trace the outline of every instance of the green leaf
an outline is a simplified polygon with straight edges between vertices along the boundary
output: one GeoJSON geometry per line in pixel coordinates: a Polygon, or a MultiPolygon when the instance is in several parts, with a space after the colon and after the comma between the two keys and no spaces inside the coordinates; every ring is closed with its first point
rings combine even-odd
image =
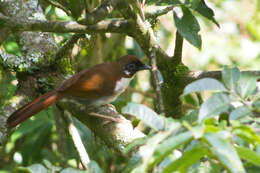
{"type": "Polygon", "coordinates": [[[176,171],[177,172],[186,173],[188,168],[197,162],[203,157],[208,154],[208,149],[201,145],[195,145],[193,148],[188,151],[185,151],[181,157],[170,164],[163,170],[163,173],[171,173],[176,171]]]}
{"type": "Polygon", "coordinates": [[[164,121],[161,117],[157,116],[159,115],[151,109],[145,106],[145,105],[134,103],[129,103],[124,107],[122,109],[122,113],[125,114],[133,115],[134,116],[141,120],[150,127],[156,130],[162,130],[164,127],[164,121]]]}
{"type": "Polygon", "coordinates": [[[236,121],[232,120],[234,121],[231,121],[232,125],[232,134],[238,136],[244,140],[245,141],[249,143],[255,145],[253,146],[258,146],[260,143],[260,137],[259,135],[255,133],[253,129],[246,125],[241,124],[240,122],[236,121]]]}
{"type": "Polygon", "coordinates": [[[204,78],[199,80],[198,80],[191,83],[184,88],[184,92],[183,95],[185,95],[196,92],[207,91],[211,90],[216,91],[226,91],[226,89],[225,87],[222,83],[215,79],[209,78],[204,78]]]}
{"type": "Polygon", "coordinates": [[[222,131],[221,132],[215,133],[206,133],[204,136],[207,141],[211,146],[210,151],[211,149],[212,153],[216,155],[218,159],[230,172],[235,173],[245,173],[245,171],[241,161],[235,149],[232,145],[229,140],[230,137],[226,134],[229,132],[222,131]],[[226,139],[225,136],[228,136],[226,139]]]}
{"type": "Polygon", "coordinates": [[[180,126],[181,127],[180,123],[176,123],[176,125],[172,128],[166,131],[161,131],[157,133],[147,140],[146,144],[140,147],[137,153],[131,157],[127,166],[124,172],[130,172],[130,170],[132,170],[131,173],[135,173],[146,172],[146,170],[148,167],[148,163],[159,143],[162,141],[175,131],[179,130],[180,126]]]}
{"type": "Polygon", "coordinates": [[[260,166],[260,156],[257,152],[253,151],[248,148],[239,146],[237,146],[236,149],[237,152],[240,157],[245,160],[255,165],[260,166]]]}
{"type": "Polygon", "coordinates": [[[26,167],[18,167],[13,170],[13,172],[18,173],[48,173],[48,171],[43,165],[39,164],[33,164],[33,165],[26,167]]]}
{"type": "Polygon", "coordinates": [[[218,23],[215,19],[214,17],[214,13],[212,9],[209,8],[206,4],[204,0],[200,0],[198,3],[198,0],[194,1],[194,0],[192,2],[192,6],[191,6],[194,10],[198,12],[203,16],[210,20],[214,23],[219,27],[220,27],[218,23]]]}
{"type": "Polygon", "coordinates": [[[153,152],[153,156],[149,159],[148,170],[152,169],[154,166],[160,162],[166,157],[170,154],[172,153],[172,151],[181,145],[192,139],[192,133],[190,132],[184,132],[182,133],[175,136],[176,135],[174,135],[165,140],[160,144],[157,147],[154,153],[153,152]]]}
{"type": "Polygon", "coordinates": [[[240,77],[240,73],[239,69],[235,67],[236,68],[228,68],[226,65],[222,71],[222,80],[226,87],[232,90],[235,90],[235,86],[237,86],[237,83],[240,77]]]}
{"type": "Polygon", "coordinates": [[[185,121],[183,123],[184,128],[185,127],[191,132],[194,139],[198,139],[201,138],[204,134],[205,130],[205,126],[200,124],[195,126],[191,126],[190,124],[185,121]]]}
{"type": "Polygon", "coordinates": [[[200,49],[201,47],[201,38],[199,34],[197,33],[200,31],[200,27],[199,24],[196,19],[192,14],[188,8],[182,6],[183,16],[179,18],[175,12],[174,13],[174,20],[178,31],[181,35],[183,37],[189,42],[196,47],[200,49]]]}
{"type": "Polygon", "coordinates": [[[244,72],[244,74],[243,72],[240,76],[239,82],[238,80],[238,85],[236,89],[237,93],[243,98],[245,99],[249,96],[255,91],[257,87],[256,83],[257,79],[257,77],[252,75],[252,74],[244,72]]]}
{"type": "Polygon", "coordinates": [[[202,104],[199,111],[199,117],[198,121],[201,122],[206,118],[209,118],[224,112],[228,111],[228,110],[230,106],[230,100],[229,96],[223,93],[217,93],[213,95],[202,104]]]}
{"type": "Polygon", "coordinates": [[[86,173],[86,171],[84,171],[72,168],[67,168],[63,169],[60,173],[86,173]]]}
{"type": "Polygon", "coordinates": [[[87,173],[103,173],[102,169],[100,168],[98,164],[94,161],[91,161],[88,165],[89,170],[88,168],[87,173]]]}
{"type": "Polygon", "coordinates": [[[233,110],[229,116],[229,120],[234,120],[247,116],[251,116],[253,115],[250,109],[246,106],[240,106],[242,107],[237,107],[237,108],[233,110]]]}

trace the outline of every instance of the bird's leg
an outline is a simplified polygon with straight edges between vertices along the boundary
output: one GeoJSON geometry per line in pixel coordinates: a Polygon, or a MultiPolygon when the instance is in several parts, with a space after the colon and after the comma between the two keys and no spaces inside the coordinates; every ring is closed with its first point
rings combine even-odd
{"type": "Polygon", "coordinates": [[[100,114],[101,113],[90,112],[89,115],[94,116],[99,118],[103,118],[109,120],[109,121],[113,121],[118,123],[122,122],[122,119],[121,118],[117,118],[106,115],[100,114]]]}
{"type": "Polygon", "coordinates": [[[108,120],[104,122],[103,125],[105,125],[111,122],[122,123],[125,119],[121,118],[123,117],[118,116],[118,114],[115,107],[113,106],[115,105],[110,104],[106,104],[100,107],[101,111],[96,112],[92,111],[90,111],[89,115],[101,118],[107,119],[108,120]]]}

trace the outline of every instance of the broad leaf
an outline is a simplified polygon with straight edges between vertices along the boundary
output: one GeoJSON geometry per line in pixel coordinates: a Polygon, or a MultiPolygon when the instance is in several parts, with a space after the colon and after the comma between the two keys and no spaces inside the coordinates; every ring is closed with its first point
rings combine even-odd
{"type": "Polygon", "coordinates": [[[258,146],[260,143],[260,136],[258,134],[257,135],[253,129],[246,125],[244,125],[240,123],[237,121],[231,121],[232,125],[232,134],[238,136],[244,140],[245,141],[249,143],[255,145],[253,146],[258,146]]]}
{"type": "Polygon", "coordinates": [[[204,137],[212,147],[209,149],[213,152],[212,153],[216,155],[218,159],[230,172],[235,173],[245,173],[245,171],[241,161],[235,149],[232,145],[229,140],[229,138],[225,138],[227,132],[223,131],[222,132],[214,133],[206,133],[204,137]]]}
{"type": "Polygon", "coordinates": [[[233,110],[229,116],[229,120],[234,120],[247,116],[252,116],[252,113],[250,109],[246,106],[240,106],[242,107],[238,107],[234,110],[233,110]]]}
{"type": "Polygon", "coordinates": [[[67,168],[63,170],[59,173],[86,173],[86,171],[79,170],[74,168],[67,168]]]}
{"type": "Polygon", "coordinates": [[[172,153],[172,151],[181,145],[192,139],[192,135],[191,132],[186,132],[179,134],[175,136],[176,135],[174,135],[165,140],[160,144],[157,147],[151,158],[150,158],[148,166],[148,170],[152,169],[154,166],[160,162],[166,157],[170,154],[172,153]]]}
{"type": "Polygon", "coordinates": [[[150,138],[144,146],[140,147],[139,151],[134,155],[132,157],[129,161],[129,162],[124,172],[130,172],[130,170],[132,170],[131,173],[135,173],[146,172],[146,171],[148,164],[149,159],[153,154],[159,143],[169,136],[173,131],[178,129],[180,126],[167,131],[159,132],[150,138]]]}
{"type": "Polygon", "coordinates": [[[195,145],[193,148],[188,151],[185,151],[181,157],[167,166],[163,171],[163,173],[171,173],[176,171],[177,172],[183,172],[183,173],[187,172],[188,168],[192,165],[196,163],[203,157],[208,154],[208,149],[201,145],[195,145]]]}
{"type": "Polygon", "coordinates": [[[184,88],[184,92],[183,95],[185,95],[196,92],[207,91],[211,90],[216,91],[226,91],[226,89],[225,87],[222,83],[215,79],[209,78],[204,78],[199,80],[198,80],[191,83],[184,88]]]}
{"type": "Polygon", "coordinates": [[[244,74],[243,72],[240,76],[239,82],[238,80],[238,85],[236,89],[237,93],[243,98],[245,99],[255,91],[257,87],[256,83],[257,79],[256,77],[249,73],[244,72],[244,74]]]}
{"type": "Polygon", "coordinates": [[[237,146],[236,149],[237,152],[240,157],[245,160],[255,165],[260,166],[260,155],[256,152],[249,149],[249,148],[237,146]]]}
{"type": "Polygon", "coordinates": [[[195,126],[191,126],[190,124],[185,121],[183,123],[184,128],[185,127],[191,132],[194,139],[198,139],[202,137],[204,135],[205,131],[205,126],[200,124],[195,126]]]}
{"type": "Polygon", "coordinates": [[[146,124],[152,128],[156,130],[162,130],[164,127],[164,121],[160,116],[159,118],[158,114],[151,109],[145,106],[145,105],[134,103],[129,103],[124,107],[122,108],[122,112],[123,114],[127,114],[132,115],[143,121],[146,124]]]}
{"type": "Polygon", "coordinates": [[[204,0],[198,0],[200,1],[196,0],[196,1],[193,0],[192,3],[192,8],[196,11],[200,13],[200,14],[213,22],[219,27],[219,25],[217,21],[216,21],[214,17],[214,13],[212,9],[209,8],[206,4],[204,0]]]}
{"type": "Polygon", "coordinates": [[[213,95],[202,104],[199,111],[199,117],[198,121],[200,122],[206,118],[209,118],[224,112],[228,111],[228,110],[230,106],[230,100],[229,96],[223,93],[217,93],[213,95]]]}
{"type": "Polygon", "coordinates": [[[174,20],[178,31],[181,35],[183,37],[189,42],[196,47],[200,49],[201,47],[201,38],[199,34],[197,33],[200,31],[200,27],[199,24],[196,19],[193,15],[188,8],[182,6],[183,16],[179,18],[176,13],[175,11],[174,14],[174,20]]]}
{"type": "Polygon", "coordinates": [[[236,85],[237,87],[237,83],[240,77],[240,73],[239,69],[235,67],[236,68],[229,68],[225,66],[223,70],[222,71],[222,80],[226,87],[232,90],[236,89],[235,88],[236,85]]]}
{"type": "Polygon", "coordinates": [[[26,167],[19,167],[15,168],[12,172],[17,173],[48,173],[48,171],[43,165],[39,164],[33,164],[33,165],[26,167]]]}

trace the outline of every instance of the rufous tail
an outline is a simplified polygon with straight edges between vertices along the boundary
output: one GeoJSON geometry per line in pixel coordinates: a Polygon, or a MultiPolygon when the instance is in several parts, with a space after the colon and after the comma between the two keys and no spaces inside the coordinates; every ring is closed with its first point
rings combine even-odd
{"type": "Polygon", "coordinates": [[[30,117],[39,112],[45,108],[58,101],[58,100],[62,98],[60,97],[58,92],[54,90],[38,97],[36,99],[22,107],[16,111],[10,116],[8,117],[7,122],[7,126],[10,128],[12,128],[16,126],[30,117]]]}

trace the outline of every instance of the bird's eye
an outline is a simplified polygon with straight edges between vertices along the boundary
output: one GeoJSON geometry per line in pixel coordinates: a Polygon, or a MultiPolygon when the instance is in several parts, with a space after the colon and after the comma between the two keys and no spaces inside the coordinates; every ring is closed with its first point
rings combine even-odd
{"type": "Polygon", "coordinates": [[[131,63],[132,64],[128,64],[127,66],[128,70],[132,71],[136,69],[136,65],[131,63]]]}

